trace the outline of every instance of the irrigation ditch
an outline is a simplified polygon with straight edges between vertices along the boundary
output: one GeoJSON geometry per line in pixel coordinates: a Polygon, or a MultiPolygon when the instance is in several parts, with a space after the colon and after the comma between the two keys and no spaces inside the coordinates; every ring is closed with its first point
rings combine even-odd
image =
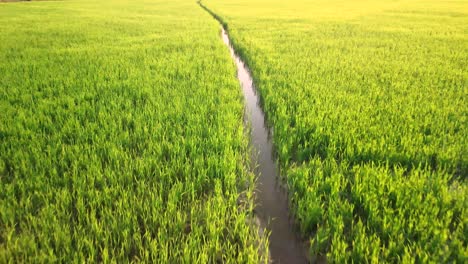
{"type": "Polygon", "coordinates": [[[230,40],[227,29],[227,24],[217,15],[199,1],[198,4],[221,24],[221,35],[223,42],[228,48],[232,58],[236,65],[237,71],[237,77],[240,83],[244,97],[246,117],[244,121],[247,127],[250,127],[250,143],[252,147],[251,161],[255,168],[255,173],[257,177],[257,183],[255,195],[255,215],[260,223],[260,228],[268,230],[269,236],[269,254],[271,263],[307,263],[313,260],[307,258],[307,246],[295,230],[294,225],[289,209],[289,203],[287,191],[281,184],[281,179],[279,173],[279,168],[275,160],[273,143],[271,137],[271,131],[266,122],[265,114],[260,105],[260,99],[257,93],[249,68],[235,50],[230,40]]]}

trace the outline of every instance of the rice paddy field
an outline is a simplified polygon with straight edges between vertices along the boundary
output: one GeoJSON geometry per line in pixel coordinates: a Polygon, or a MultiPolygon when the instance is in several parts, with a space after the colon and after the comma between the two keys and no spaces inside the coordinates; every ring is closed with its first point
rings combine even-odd
{"type": "Polygon", "coordinates": [[[188,1],[61,1],[0,4],[0,263],[91,263],[95,262],[202,263],[256,263],[261,259],[258,248],[267,243],[259,238],[257,228],[251,224],[248,213],[252,204],[253,176],[246,162],[248,139],[244,134],[242,97],[229,54],[219,38],[219,24],[195,3],[188,1]]]}
{"type": "Polygon", "coordinates": [[[290,202],[301,233],[310,243],[310,255],[324,255],[332,263],[355,262],[466,263],[468,256],[467,244],[468,230],[468,193],[466,179],[468,172],[468,92],[467,88],[468,74],[468,1],[352,1],[206,0],[202,1],[227,27],[235,47],[249,66],[262,99],[262,104],[274,132],[274,140],[283,176],[289,190],[290,202]]]}
{"type": "Polygon", "coordinates": [[[202,0],[205,10],[194,0],[107,0],[0,2],[0,263],[128,263],[269,263],[268,238],[255,221],[256,178],[252,164],[248,125],[244,124],[244,100],[236,75],[236,67],[221,39],[218,18],[226,29],[237,53],[249,67],[268,121],[283,182],[288,190],[290,207],[299,238],[306,244],[309,260],[324,259],[330,263],[466,263],[468,259],[468,89],[468,1],[371,0],[202,0]]]}

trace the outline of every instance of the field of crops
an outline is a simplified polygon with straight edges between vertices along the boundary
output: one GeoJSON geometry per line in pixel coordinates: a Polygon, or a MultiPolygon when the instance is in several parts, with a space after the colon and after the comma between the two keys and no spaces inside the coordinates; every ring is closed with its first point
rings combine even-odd
{"type": "MultiPolygon", "coordinates": [[[[244,124],[244,103],[229,52],[220,39],[220,24],[194,0],[108,0],[73,0],[69,1],[24,1],[0,4],[0,263],[84,262],[211,263],[252,263],[267,262],[268,241],[254,219],[255,178],[251,164],[249,141],[244,124]]],[[[468,141],[468,2],[464,0],[447,1],[431,0],[355,0],[203,0],[203,5],[219,18],[227,29],[236,50],[250,68],[270,125],[283,179],[289,190],[290,205],[300,234],[308,246],[311,259],[326,257],[329,263],[376,263],[385,262],[424,263],[465,263],[468,259],[468,141]]]]}
{"type": "Polygon", "coordinates": [[[464,1],[404,1],[244,0],[204,0],[203,4],[219,17],[228,30],[236,49],[249,66],[262,99],[263,106],[274,132],[274,139],[283,175],[289,189],[291,204],[301,233],[310,243],[310,255],[325,255],[331,263],[394,262],[442,263],[453,262],[466,263],[468,256],[468,189],[466,179],[468,172],[468,71],[468,3],[464,1]]]}
{"type": "Polygon", "coordinates": [[[257,263],[260,258],[258,247],[265,247],[266,241],[261,241],[249,215],[252,206],[253,176],[248,167],[248,141],[243,128],[243,103],[230,54],[219,38],[219,24],[193,1],[125,0],[90,1],[53,1],[0,4],[0,263],[77,263],[142,261],[149,263],[206,263],[210,262],[257,263]]]}

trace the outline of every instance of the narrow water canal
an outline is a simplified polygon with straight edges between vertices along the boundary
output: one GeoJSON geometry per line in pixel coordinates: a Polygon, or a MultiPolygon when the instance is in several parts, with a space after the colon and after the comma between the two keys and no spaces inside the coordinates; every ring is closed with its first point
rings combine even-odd
{"type": "Polygon", "coordinates": [[[236,64],[237,68],[237,76],[240,82],[243,92],[246,104],[246,111],[251,123],[251,141],[255,152],[253,156],[254,160],[258,167],[256,173],[258,177],[256,197],[256,214],[259,218],[263,227],[265,227],[271,232],[270,236],[269,247],[271,258],[273,263],[286,263],[290,264],[301,263],[307,263],[304,246],[296,235],[289,217],[288,202],[287,194],[281,189],[280,184],[279,171],[273,156],[273,147],[272,142],[269,136],[269,130],[265,123],[265,116],[259,104],[259,100],[254,87],[252,78],[247,67],[234,50],[230,43],[229,37],[226,31],[222,28],[222,37],[223,41],[229,49],[232,57],[236,64]]]}

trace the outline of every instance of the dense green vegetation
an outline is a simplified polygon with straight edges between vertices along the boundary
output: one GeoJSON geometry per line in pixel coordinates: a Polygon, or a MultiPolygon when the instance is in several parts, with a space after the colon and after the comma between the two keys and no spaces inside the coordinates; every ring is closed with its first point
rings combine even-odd
{"type": "MultiPolygon", "coordinates": [[[[47,1],[0,4],[0,263],[43,262],[68,262],[255,263],[265,259],[261,251],[268,243],[260,236],[252,218],[254,177],[249,166],[248,142],[244,132],[242,99],[229,53],[220,40],[218,23],[192,0],[82,1],[47,1]]],[[[344,1],[336,0],[203,0],[205,4],[227,27],[236,49],[251,69],[270,123],[281,169],[290,192],[291,205],[301,234],[310,244],[310,256],[323,255],[332,263],[356,262],[465,263],[468,258],[468,188],[466,180],[468,173],[468,71],[468,5],[467,1],[371,0],[344,1]]]]}
{"type": "Polygon", "coordinates": [[[236,0],[204,0],[204,5],[217,15],[227,27],[236,49],[250,67],[261,96],[263,106],[274,132],[274,139],[282,171],[289,188],[292,206],[302,234],[311,241],[311,255],[326,255],[330,262],[401,262],[466,263],[468,256],[468,192],[466,180],[468,173],[468,90],[468,40],[467,36],[468,14],[466,1],[412,1],[236,0]]]}
{"type": "Polygon", "coordinates": [[[261,257],[257,249],[267,243],[260,239],[248,213],[252,210],[253,175],[249,172],[247,142],[243,130],[243,106],[233,64],[219,37],[219,24],[193,1],[62,1],[0,4],[0,263],[83,262],[115,262],[142,261],[152,263],[204,263],[221,261],[228,263],[257,263],[261,257]]]}

